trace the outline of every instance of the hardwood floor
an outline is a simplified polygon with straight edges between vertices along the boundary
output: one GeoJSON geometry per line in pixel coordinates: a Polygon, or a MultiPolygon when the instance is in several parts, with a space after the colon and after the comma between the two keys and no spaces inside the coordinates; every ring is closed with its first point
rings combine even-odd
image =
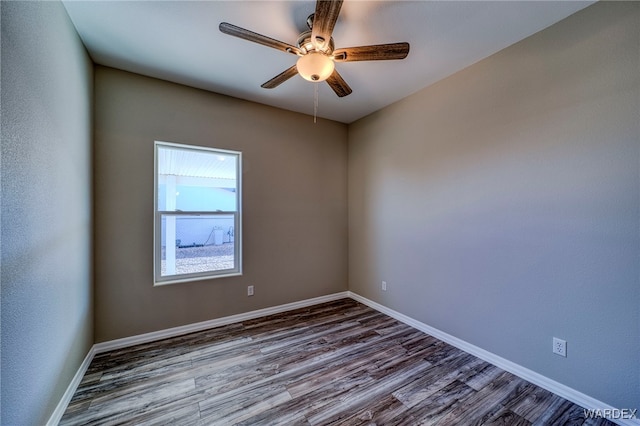
{"type": "Polygon", "coordinates": [[[146,344],[96,355],[64,414],[60,425],[123,424],[150,425],[375,425],[607,425],[607,421],[586,419],[582,408],[428,335],[350,299],[342,300],[146,344]]]}

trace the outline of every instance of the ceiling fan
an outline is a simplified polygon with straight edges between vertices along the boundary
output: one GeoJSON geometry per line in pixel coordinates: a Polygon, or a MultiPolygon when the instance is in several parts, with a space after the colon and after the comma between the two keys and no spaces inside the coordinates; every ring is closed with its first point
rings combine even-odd
{"type": "Polygon", "coordinates": [[[404,59],[409,53],[409,43],[404,42],[343,48],[335,49],[332,32],[339,15],[343,0],[318,0],[313,14],[308,17],[307,22],[309,30],[300,34],[295,46],[231,24],[223,21],[219,26],[220,31],[226,34],[257,43],[299,56],[297,63],[260,86],[268,89],[275,88],[298,73],[306,80],[314,82],[326,81],[338,97],[348,96],[352,90],[335,68],[335,62],[344,62],[404,59]]]}

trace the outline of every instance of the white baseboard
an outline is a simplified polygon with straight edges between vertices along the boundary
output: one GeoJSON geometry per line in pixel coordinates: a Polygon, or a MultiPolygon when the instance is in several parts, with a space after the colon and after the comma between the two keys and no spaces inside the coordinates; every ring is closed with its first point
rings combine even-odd
{"type": "MultiPolygon", "coordinates": [[[[92,360],[96,354],[112,350],[119,349],[163,339],[257,318],[345,298],[351,298],[404,323],[428,334],[498,367],[587,409],[596,410],[615,409],[609,405],[560,383],[469,343],[352,292],[348,291],[276,306],[211,320],[95,344],[91,348],[48,422],[46,426],[53,426],[58,424],[92,360]]],[[[609,419],[620,425],[627,426],[640,426],[640,420],[629,420],[609,419]]]]}
{"type": "Polygon", "coordinates": [[[55,409],[46,424],[46,426],[53,426],[58,425],[72,398],[75,392],[82,380],[95,354],[94,346],[92,346],[80,366],[55,409]]]}
{"type": "MultiPolygon", "coordinates": [[[[477,357],[555,394],[589,410],[616,410],[607,404],[531,370],[442,331],[414,319],[391,309],[385,306],[349,291],[348,296],[353,299],[419,330],[477,357]]],[[[626,426],[640,426],[640,419],[608,419],[618,424],[626,426]]]]}
{"type": "Polygon", "coordinates": [[[126,348],[135,345],[178,336],[247,320],[284,312],[349,297],[347,292],[343,292],[333,294],[257,310],[201,322],[186,325],[144,334],[98,343],[94,345],[96,354],[116,349],[126,348]]]}

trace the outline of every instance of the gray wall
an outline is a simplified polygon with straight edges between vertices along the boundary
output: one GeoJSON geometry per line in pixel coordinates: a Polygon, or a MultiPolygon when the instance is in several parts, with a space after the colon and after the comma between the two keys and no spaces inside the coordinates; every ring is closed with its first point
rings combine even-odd
{"type": "Polygon", "coordinates": [[[639,162],[640,2],[605,2],[594,5],[545,30],[387,108],[349,126],[349,284],[350,290],[619,408],[637,408],[640,401],[640,288],[639,249],[640,187],[639,162]],[[553,335],[569,341],[567,359],[551,353],[553,335]],[[381,292],[380,280],[388,281],[388,291],[381,292]]]}
{"type": "Polygon", "coordinates": [[[95,335],[99,342],[221,317],[347,290],[347,125],[320,119],[315,125],[310,117],[104,67],[95,70],[95,303],[95,335]],[[153,148],[154,140],[238,150],[243,152],[243,276],[153,287],[153,148]],[[255,285],[255,296],[247,297],[247,285],[255,285]]]}
{"type": "Polygon", "coordinates": [[[1,8],[2,113],[1,172],[1,355],[1,423],[9,425],[42,425],[50,416],[93,343],[91,223],[91,148],[93,67],[62,5],[58,2],[3,2],[1,8]]]}

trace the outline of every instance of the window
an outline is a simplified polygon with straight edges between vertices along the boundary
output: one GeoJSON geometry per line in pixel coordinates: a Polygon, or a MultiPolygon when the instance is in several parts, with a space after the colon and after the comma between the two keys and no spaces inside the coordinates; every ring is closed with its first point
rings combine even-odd
{"type": "Polygon", "coordinates": [[[158,285],[242,274],[241,254],[241,152],[159,142],[155,142],[155,204],[154,227],[154,284],[158,285]]]}

